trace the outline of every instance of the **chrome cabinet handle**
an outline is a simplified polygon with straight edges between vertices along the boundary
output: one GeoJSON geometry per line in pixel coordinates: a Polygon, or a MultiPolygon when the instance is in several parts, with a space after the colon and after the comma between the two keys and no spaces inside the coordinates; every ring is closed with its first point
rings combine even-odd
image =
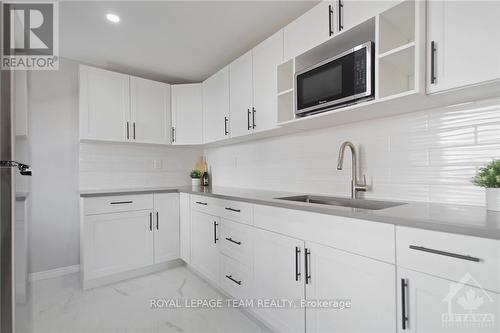
{"type": "Polygon", "coordinates": [[[407,279],[402,278],[401,281],[401,299],[402,309],[401,313],[402,317],[401,319],[402,325],[402,329],[404,330],[408,329],[409,317],[407,313],[407,293],[408,283],[407,279]]]}
{"type": "Polygon", "coordinates": [[[233,278],[232,275],[225,275],[226,277],[227,278],[238,285],[241,285],[242,281],[240,279],[239,281],[233,278]]]}
{"type": "Polygon", "coordinates": [[[231,238],[225,238],[226,240],[235,244],[240,245],[242,244],[241,241],[236,241],[231,238]]]}
{"type": "Polygon", "coordinates": [[[409,248],[413,250],[421,251],[440,255],[447,256],[459,259],[475,262],[480,262],[480,258],[474,257],[467,255],[463,255],[444,251],[432,249],[421,246],[410,245],[409,248]]]}

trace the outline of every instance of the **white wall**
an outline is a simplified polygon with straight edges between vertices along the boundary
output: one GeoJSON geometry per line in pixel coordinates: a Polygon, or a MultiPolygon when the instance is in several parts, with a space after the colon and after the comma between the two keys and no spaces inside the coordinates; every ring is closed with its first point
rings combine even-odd
{"type": "Polygon", "coordinates": [[[78,220],[79,216],[78,185],[78,133],[77,66],[74,62],[62,60],[58,71],[30,71],[28,84],[30,121],[30,139],[33,175],[31,181],[31,220],[29,224],[29,272],[35,272],[77,264],[79,260],[79,230],[78,220]]]}
{"type": "Polygon", "coordinates": [[[371,187],[366,197],[434,202],[484,205],[483,189],[473,186],[470,182],[478,167],[494,158],[500,158],[500,99],[461,106],[444,108],[394,117],[362,122],[328,129],[310,131],[235,145],[206,149],[207,159],[212,171],[213,185],[350,196],[350,152],[345,155],[344,171],[336,171],[338,149],[343,141],[350,140],[361,149],[361,165],[371,187]]]}

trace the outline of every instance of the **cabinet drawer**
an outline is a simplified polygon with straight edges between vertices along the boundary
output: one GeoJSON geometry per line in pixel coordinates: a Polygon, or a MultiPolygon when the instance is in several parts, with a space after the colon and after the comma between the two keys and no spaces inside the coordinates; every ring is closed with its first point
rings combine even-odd
{"type": "Polygon", "coordinates": [[[249,265],[252,263],[253,243],[252,228],[242,224],[223,219],[222,218],[221,227],[221,252],[227,256],[236,260],[245,265],[249,265]]]}
{"type": "Polygon", "coordinates": [[[467,279],[468,274],[479,283],[481,287],[500,293],[500,241],[460,235],[403,227],[396,227],[397,265],[403,267],[456,281],[467,279]]]}
{"type": "Polygon", "coordinates": [[[253,284],[252,274],[252,270],[248,267],[226,256],[221,254],[220,286],[227,293],[236,298],[245,298],[250,296],[253,284]]]}
{"type": "Polygon", "coordinates": [[[219,199],[214,198],[206,196],[191,195],[190,198],[191,209],[205,213],[213,215],[219,216],[221,203],[219,199]]]}
{"type": "Polygon", "coordinates": [[[246,224],[253,225],[253,205],[249,203],[236,201],[221,200],[220,205],[221,203],[221,217],[246,224]]]}
{"type": "Polygon", "coordinates": [[[139,195],[128,195],[110,196],[86,198],[84,200],[84,209],[85,215],[100,214],[129,211],[153,209],[153,194],[141,194],[139,195]]]}

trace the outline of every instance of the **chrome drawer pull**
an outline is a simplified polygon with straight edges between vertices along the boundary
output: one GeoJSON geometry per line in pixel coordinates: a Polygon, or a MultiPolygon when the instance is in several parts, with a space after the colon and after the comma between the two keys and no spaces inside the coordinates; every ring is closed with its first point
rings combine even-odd
{"type": "Polygon", "coordinates": [[[410,245],[409,248],[415,250],[431,253],[440,255],[447,256],[459,259],[476,262],[482,261],[478,258],[467,255],[456,254],[454,253],[443,251],[427,248],[426,247],[410,245]]]}
{"type": "Polygon", "coordinates": [[[234,279],[232,276],[233,275],[225,275],[226,277],[227,278],[233,282],[239,285],[241,285],[242,281],[240,279],[239,281],[234,279]]]}
{"type": "Polygon", "coordinates": [[[243,244],[239,241],[236,241],[231,238],[225,238],[226,240],[236,244],[239,245],[243,244]]]}
{"type": "Polygon", "coordinates": [[[132,201],[117,201],[115,202],[110,202],[111,205],[124,204],[130,204],[134,202],[132,201]]]}
{"type": "Polygon", "coordinates": [[[238,212],[238,213],[242,211],[238,209],[229,208],[231,207],[227,207],[224,209],[230,211],[234,212],[238,212]]]}

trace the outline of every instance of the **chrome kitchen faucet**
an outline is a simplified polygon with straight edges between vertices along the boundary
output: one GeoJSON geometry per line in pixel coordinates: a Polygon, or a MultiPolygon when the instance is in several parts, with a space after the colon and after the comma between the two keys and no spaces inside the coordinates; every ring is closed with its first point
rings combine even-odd
{"type": "Polygon", "coordinates": [[[341,145],[339,152],[338,159],[337,170],[342,170],[343,166],[344,153],[347,146],[351,149],[352,159],[352,163],[351,186],[351,198],[357,198],[357,194],[361,191],[365,192],[367,190],[366,179],[365,175],[362,176],[362,181],[359,180],[358,175],[358,164],[357,166],[358,154],[356,148],[351,142],[347,141],[341,145]]]}

